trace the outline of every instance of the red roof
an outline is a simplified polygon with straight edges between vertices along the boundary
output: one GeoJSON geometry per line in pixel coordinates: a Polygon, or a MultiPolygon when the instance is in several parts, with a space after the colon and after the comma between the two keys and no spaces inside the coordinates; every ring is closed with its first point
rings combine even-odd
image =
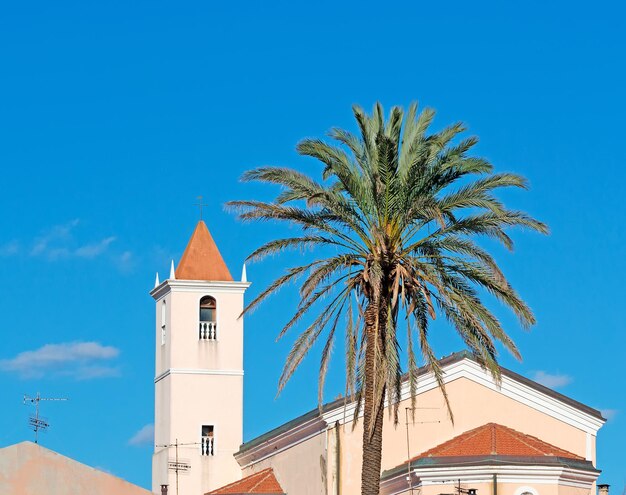
{"type": "Polygon", "coordinates": [[[234,280],[233,279],[205,223],[200,219],[185,250],[176,271],[176,278],[184,280],[230,281],[234,280]]]}
{"type": "Polygon", "coordinates": [[[412,461],[423,458],[432,457],[477,456],[488,456],[492,455],[509,456],[552,456],[583,460],[584,458],[543,441],[537,438],[495,423],[490,423],[466,432],[419,455],[411,460],[412,461]]]}
{"type": "Polygon", "coordinates": [[[217,489],[206,494],[207,495],[238,494],[236,495],[251,494],[266,494],[283,495],[284,491],[278,482],[271,467],[244,478],[238,481],[217,489]]]}

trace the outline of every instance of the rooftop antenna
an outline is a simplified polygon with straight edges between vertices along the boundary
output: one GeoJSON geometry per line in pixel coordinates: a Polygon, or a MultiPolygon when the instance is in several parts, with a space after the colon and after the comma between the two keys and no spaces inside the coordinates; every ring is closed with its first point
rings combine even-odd
{"type": "Polygon", "coordinates": [[[208,206],[210,205],[204,204],[203,205],[202,199],[203,201],[203,196],[198,196],[197,199],[198,201],[199,202],[194,205],[199,207],[200,219],[201,222],[203,218],[202,214],[203,212],[203,207],[208,206]]]}
{"type": "Polygon", "coordinates": [[[38,443],[38,436],[39,430],[45,431],[50,425],[45,419],[39,416],[39,405],[41,401],[66,401],[70,399],[66,398],[48,398],[42,397],[38,391],[36,397],[30,397],[24,394],[23,403],[25,404],[28,402],[35,404],[35,415],[30,415],[28,423],[35,433],[35,443],[38,443]]]}
{"type": "Polygon", "coordinates": [[[168,461],[168,469],[174,471],[176,476],[176,495],[179,495],[179,472],[187,473],[191,470],[191,466],[188,462],[179,460],[179,447],[184,446],[194,446],[201,445],[201,442],[179,443],[177,438],[174,443],[156,445],[156,447],[160,447],[165,448],[175,447],[175,459],[172,461],[168,461]]]}
{"type": "Polygon", "coordinates": [[[460,478],[456,480],[441,480],[440,482],[445,484],[452,483],[457,483],[454,487],[456,493],[442,494],[444,493],[438,495],[477,495],[478,490],[475,488],[465,488],[461,486],[461,480],[460,478]]]}
{"type": "MultiPolygon", "coordinates": [[[[407,455],[407,479],[409,486],[409,493],[413,495],[414,492],[413,487],[413,481],[411,475],[411,453],[410,448],[409,425],[409,410],[413,413],[417,410],[428,409],[441,409],[436,407],[405,407],[406,429],[407,455]]],[[[438,420],[434,421],[414,421],[414,415],[412,424],[415,424],[440,423],[441,421],[438,420]]]]}

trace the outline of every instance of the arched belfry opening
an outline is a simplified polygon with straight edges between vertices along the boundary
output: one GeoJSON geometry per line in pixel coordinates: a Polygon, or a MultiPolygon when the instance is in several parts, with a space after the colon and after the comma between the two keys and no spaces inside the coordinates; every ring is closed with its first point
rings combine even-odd
{"type": "Polygon", "coordinates": [[[199,340],[216,340],[217,336],[216,303],[215,297],[205,296],[200,299],[199,314],[199,340]]]}

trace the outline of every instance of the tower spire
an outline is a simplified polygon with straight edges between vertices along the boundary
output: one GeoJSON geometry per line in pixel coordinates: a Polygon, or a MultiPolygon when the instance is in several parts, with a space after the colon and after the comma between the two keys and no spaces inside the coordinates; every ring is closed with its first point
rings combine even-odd
{"type": "Polygon", "coordinates": [[[234,281],[204,221],[200,220],[197,225],[182,256],[176,271],[177,279],[188,280],[223,281],[234,281]]]}

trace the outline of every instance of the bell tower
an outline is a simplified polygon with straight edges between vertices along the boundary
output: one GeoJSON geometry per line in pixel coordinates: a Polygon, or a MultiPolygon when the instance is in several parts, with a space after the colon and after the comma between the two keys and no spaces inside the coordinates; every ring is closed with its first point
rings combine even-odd
{"type": "Polygon", "coordinates": [[[152,475],[152,493],[161,493],[161,485],[169,484],[169,493],[183,495],[200,495],[240,478],[241,470],[233,455],[238,450],[243,438],[243,320],[240,315],[244,307],[244,293],[250,284],[245,279],[245,270],[241,281],[234,281],[205,223],[201,220],[197,225],[176,270],[173,261],[169,278],[161,283],[157,280],[154,288],[150,293],[156,302],[155,440],[152,475]]]}

